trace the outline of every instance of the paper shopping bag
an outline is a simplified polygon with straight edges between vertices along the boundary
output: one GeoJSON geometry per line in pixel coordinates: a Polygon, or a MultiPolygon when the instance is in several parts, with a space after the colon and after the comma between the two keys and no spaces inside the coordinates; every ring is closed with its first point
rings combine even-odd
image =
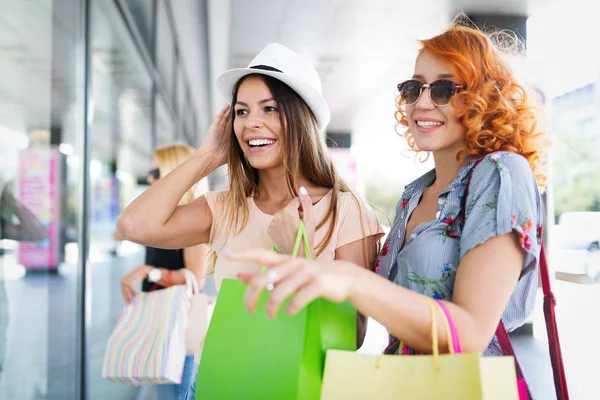
{"type": "Polygon", "coordinates": [[[272,320],[267,320],[266,313],[267,292],[262,294],[254,313],[249,314],[242,300],[247,287],[244,283],[236,280],[225,279],[222,283],[204,345],[197,375],[196,399],[244,400],[284,399],[288,400],[301,399],[311,400],[319,398],[326,351],[330,349],[356,350],[356,311],[350,303],[335,304],[323,299],[315,300],[295,316],[289,316],[283,311],[289,301],[284,302],[278,315],[272,320]]]}
{"type": "Polygon", "coordinates": [[[208,317],[209,298],[205,293],[201,293],[198,282],[193,272],[188,269],[182,269],[185,279],[188,293],[191,299],[191,303],[188,327],[186,335],[186,343],[187,355],[194,355],[199,352],[206,335],[208,327],[209,315],[208,317]]]}
{"type": "Polygon", "coordinates": [[[482,357],[478,354],[473,353],[439,356],[440,370],[436,371],[433,366],[432,356],[398,356],[394,355],[376,356],[343,351],[330,350],[327,354],[321,400],[346,400],[373,399],[383,400],[394,399],[453,399],[518,400],[514,362],[510,357],[482,357]]]}
{"type": "MultiPolygon", "coordinates": [[[[434,354],[413,356],[387,355],[374,356],[345,351],[330,350],[327,354],[321,400],[351,400],[373,399],[384,400],[399,399],[514,400],[519,399],[514,361],[512,357],[483,357],[477,353],[446,354],[440,355],[437,349],[437,328],[433,317],[432,322],[432,335],[434,343],[434,354]]],[[[450,331],[445,329],[451,342],[450,331]]]]}
{"type": "Polygon", "coordinates": [[[107,344],[101,377],[114,381],[120,381],[132,385],[174,383],[180,383],[181,381],[186,353],[186,333],[191,300],[184,285],[178,285],[169,288],[135,295],[131,303],[124,308],[107,344]]]}

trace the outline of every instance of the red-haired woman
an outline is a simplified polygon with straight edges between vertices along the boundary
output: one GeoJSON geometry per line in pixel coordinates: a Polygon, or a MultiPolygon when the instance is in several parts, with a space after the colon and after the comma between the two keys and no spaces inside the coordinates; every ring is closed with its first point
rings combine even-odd
{"type": "MultiPolygon", "coordinates": [[[[399,85],[396,117],[413,149],[433,155],[435,168],[408,185],[398,203],[394,224],[376,263],[376,274],[361,268],[348,268],[343,261],[307,261],[259,251],[230,255],[232,259],[256,262],[271,267],[270,274],[242,274],[242,279],[250,284],[246,298],[249,309],[253,309],[259,294],[266,287],[273,288],[268,309],[274,313],[281,304],[281,300],[295,294],[286,310],[293,314],[317,297],[326,297],[333,301],[350,300],[362,314],[370,316],[385,326],[390,334],[389,352],[397,351],[400,339],[412,352],[431,352],[430,317],[426,296],[440,300],[454,320],[465,351],[481,352],[485,355],[500,355],[501,351],[495,332],[501,318],[508,332],[522,326],[532,310],[538,281],[542,215],[539,190],[544,184],[543,164],[546,135],[536,129],[536,108],[529,103],[524,87],[518,83],[503,57],[503,53],[488,36],[475,29],[455,26],[430,39],[422,41],[413,77],[399,85]]],[[[440,348],[447,346],[440,322],[440,348]]]]}

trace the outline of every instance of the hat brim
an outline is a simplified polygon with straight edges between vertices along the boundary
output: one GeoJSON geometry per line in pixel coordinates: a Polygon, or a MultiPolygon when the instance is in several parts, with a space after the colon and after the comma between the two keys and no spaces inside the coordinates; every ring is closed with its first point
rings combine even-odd
{"type": "Polygon", "coordinates": [[[229,103],[232,101],[233,89],[235,85],[242,77],[253,74],[257,74],[269,76],[277,79],[284,83],[294,90],[306,103],[310,108],[315,116],[320,130],[324,131],[330,121],[330,112],[329,107],[322,94],[301,80],[281,72],[247,68],[239,68],[229,70],[220,75],[217,80],[217,88],[224,99],[229,103]]]}

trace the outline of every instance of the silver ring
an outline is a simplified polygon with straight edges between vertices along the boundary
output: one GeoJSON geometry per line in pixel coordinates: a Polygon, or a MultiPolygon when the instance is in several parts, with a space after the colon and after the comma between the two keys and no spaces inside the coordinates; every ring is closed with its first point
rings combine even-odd
{"type": "Polygon", "coordinates": [[[276,271],[272,269],[269,269],[267,273],[267,280],[268,282],[266,286],[266,290],[270,292],[274,290],[276,280],[277,282],[278,276],[278,275],[276,271]]]}

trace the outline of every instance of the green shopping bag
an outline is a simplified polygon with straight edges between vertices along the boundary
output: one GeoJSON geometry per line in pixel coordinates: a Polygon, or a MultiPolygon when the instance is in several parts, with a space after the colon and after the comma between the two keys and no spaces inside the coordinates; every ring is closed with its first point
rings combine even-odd
{"type": "MultiPolygon", "coordinates": [[[[237,280],[225,279],[221,286],[207,334],[197,375],[196,400],[205,399],[261,399],[309,400],[319,399],[326,351],[330,349],[356,350],[356,309],[348,302],[336,304],[323,299],[315,300],[295,316],[289,316],[284,311],[289,299],[283,305],[278,315],[272,321],[266,318],[266,304],[269,293],[263,293],[253,314],[249,314],[243,302],[246,284],[237,280]]],[[[310,259],[308,243],[303,224],[301,220],[293,255],[297,255],[300,242],[304,239],[305,253],[310,259]]]]}

